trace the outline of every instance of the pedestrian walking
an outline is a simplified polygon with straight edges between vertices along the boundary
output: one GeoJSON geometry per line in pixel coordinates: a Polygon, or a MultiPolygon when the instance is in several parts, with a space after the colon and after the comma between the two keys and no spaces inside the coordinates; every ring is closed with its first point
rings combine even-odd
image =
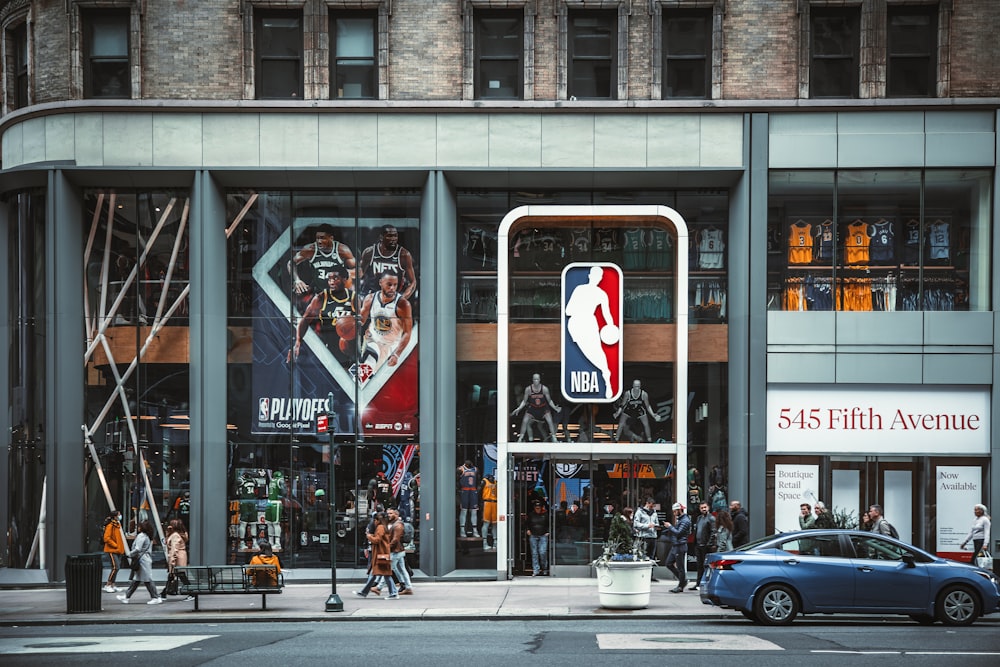
{"type": "Polygon", "coordinates": [[[991,520],[987,512],[986,506],[982,504],[975,504],[974,511],[975,518],[969,533],[960,545],[963,550],[971,540],[973,547],[970,563],[976,564],[976,558],[983,549],[985,544],[988,548],[990,538],[991,528],[991,520]]]}
{"type": "Polygon", "coordinates": [[[160,604],[164,601],[157,593],[152,577],[152,539],[154,534],[152,526],[148,520],[143,520],[138,527],[138,532],[131,549],[128,553],[130,559],[138,559],[138,569],[133,569],[133,578],[127,591],[124,595],[118,595],[117,599],[125,604],[129,603],[132,595],[142,582],[146,587],[151,599],[146,604],[153,605],[160,604]]]}
{"type": "Polygon", "coordinates": [[[121,522],[121,512],[117,510],[108,515],[104,525],[103,540],[103,550],[109,557],[111,564],[111,569],[105,586],[103,590],[110,593],[117,593],[120,589],[116,587],[116,578],[119,571],[119,566],[125,553],[125,540],[121,522]]]}

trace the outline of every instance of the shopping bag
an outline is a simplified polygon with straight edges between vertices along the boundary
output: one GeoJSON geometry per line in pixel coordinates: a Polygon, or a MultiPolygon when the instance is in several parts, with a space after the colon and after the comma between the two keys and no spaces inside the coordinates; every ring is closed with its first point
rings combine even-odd
{"type": "Polygon", "coordinates": [[[982,549],[977,555],[975,559],[975,564],[979,567],[990,570],[993,570],[993,559],[990,553],[987,549],[982,549]]]}

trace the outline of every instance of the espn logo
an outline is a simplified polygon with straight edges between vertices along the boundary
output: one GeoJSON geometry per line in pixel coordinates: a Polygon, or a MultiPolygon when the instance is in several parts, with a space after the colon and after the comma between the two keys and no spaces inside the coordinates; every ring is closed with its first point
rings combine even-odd
{"type": "Polygon", "coordinates": [[[568,401],[578,403],[612,403],[621,395],[623,354],[622,342],[623,275],[619,266],[608,263],[574,263],[565,267],[562,274],[562,300],[561,391],[568,401]]]}

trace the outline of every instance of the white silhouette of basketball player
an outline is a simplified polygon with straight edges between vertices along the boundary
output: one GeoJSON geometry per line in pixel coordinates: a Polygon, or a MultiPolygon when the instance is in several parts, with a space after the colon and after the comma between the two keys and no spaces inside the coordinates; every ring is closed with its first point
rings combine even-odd
{"type": "Polygon", "coordinates": [[[603,276],[603,270],[599,267],[592,267],[589,274],[589,282],[575,287],[565,307],[566,327],[571,339],[577,346],[586,359],[600,371],[604,380],[606,397],[610,399],[614,394],[611,384],[611,372],[601,341],[609,345],[617,343],[620,333],[611,316],[608,294],[598,284],[603,276]],[[595,315],[599,307],[606,323],[602,329],[595,315]]]}

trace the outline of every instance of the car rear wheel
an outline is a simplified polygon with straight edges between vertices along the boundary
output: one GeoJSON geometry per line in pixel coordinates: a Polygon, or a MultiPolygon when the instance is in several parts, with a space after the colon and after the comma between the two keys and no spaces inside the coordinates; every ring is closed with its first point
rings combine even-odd
{"type": "Polygon", "coordinates": [[[757,595],[754,604],[754,612],[759,621],[768,625],[789,625],[799,613],[799,603],[795,593],[789,588],[779,583],[765,588],[757,595]]]}
{"type": "Polygon", "coordinates": [[[980,602],[977,596],[970,590],[961,586],[953,586],[942,591],[937,598],[936,610],[938,620],[947,625],[956,626],[964,626],[971,625],[981,615],[980,602]]]}
{"type": "Polygon", "coordinates": [[[758,618],[752,611],[744,610],[740,610],[740,613],[747,619],[754,623],[758,623],[760,622],[758,618]]]}
{"type": "Polygon", "coordinates": [[[926,614],[911,614],[910,617],[912,620],[922,625],[934,625],[935,619],[932,615],[926,614]]]}

